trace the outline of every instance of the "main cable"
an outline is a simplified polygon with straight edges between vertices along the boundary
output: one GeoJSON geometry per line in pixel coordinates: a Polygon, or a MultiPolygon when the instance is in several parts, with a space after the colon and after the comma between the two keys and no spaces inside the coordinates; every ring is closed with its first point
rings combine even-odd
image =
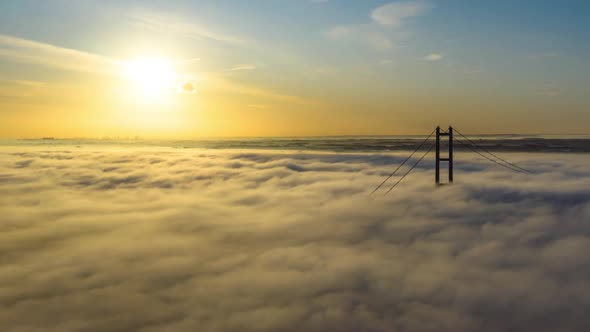
{"type": "Polygon", "coordinates": [[[422,155],[420,159],[416,161],[412,167],[392,186],[384,195],[385,196],[386,195],[394,189],[410,172],[420,163],[429,152],[431,152],[431,151],[435,144],[433,143],[427,151],[422,155]]]}
{"type": "Polygon", "coordinates": [[[392,177],[393,177],[400,168],[405,165],[408,160],[426,143],[434,133],[436,130],[435,128],[419,146],[413,151],[411,155],[406,158],[387,178],[372,191],[369,195],[370,196],[378,190],[392,177]]]}
{"type": "Polygon", "coordinates": [[[511,166],[514,168],[519,169],[520,171],[532,174],[533,172],[529,170],[523,168],[510,162],[500,157],[483,147],[479,145],[464,135],[458,130],[455,128],[453,128],[458,134],[464,138],[469,142],[478,148],[498,159],[511,166]]]}
{"type": "Polygon", "coordinates": [[[513,171],[521,173],[525,173],[527,172],[506,165],[499,162],[493,159],[492,159],[478,151],[469,144],[467,144],[456,138],[453,140],[455,140],[459,143],[467,147],[484,158],[501,166],[513,171]]]}

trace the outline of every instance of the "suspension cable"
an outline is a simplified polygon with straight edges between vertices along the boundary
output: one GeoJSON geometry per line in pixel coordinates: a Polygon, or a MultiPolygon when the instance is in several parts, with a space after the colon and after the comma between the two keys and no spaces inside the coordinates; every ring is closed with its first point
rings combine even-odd
{"type": "Polygon", "coordinates": [[[392,177],[393,177],[400,168],[405,165],[408,160],[426,143],[434,133],[437,129],[434,129],[421,144],[417,146],[417,147],[396,169],[381,183],[368,195],[370,196],[378,190],[392,177]]]}
{"type": "Polygon", "coordinates": [[[513,167],[523,172],[530,173],[532,174],[533,172],[529,170],[525,169],[506,160],[489,151],[489,150],[479,145],[464,135],[458,130],[455,128],[453,128],[457,133],[468,141],[476,147],[491,155],[496,158],[513,167]]]}
{"type": "Polygon", "coordinates": [[[465,143],[460,140],[456,138],[453,139],[462,145],[463,145],[467,147],[484,158],[501,166],[513,171],[521,173],[526,173],[526,172],[516,168],[511,167],[507,165],[501,163],[483,154],[479,151],[476,150],[471,144],[465,143]]]}
{"type": "Polygon", "coordinates": [[[421,156],[419,160],[417,160],[411,168],[394,184],[384,195],[386,195],[394,189],[410,172],[420,163],[429,152],[431,152],[431,151],[435,144],[431,144],[430,148],[421,156]]]}

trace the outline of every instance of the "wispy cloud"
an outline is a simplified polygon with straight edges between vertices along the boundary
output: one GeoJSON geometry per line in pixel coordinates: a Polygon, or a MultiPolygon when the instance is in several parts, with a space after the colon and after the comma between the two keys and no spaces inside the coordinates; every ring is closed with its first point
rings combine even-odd
{"type": "Polygon", "coordinates": [[[84,86],[74,83],[22,80],[0,80],[0,104],[4,107],[12,107],[7,105],[24,107],[28,110],[46,108],[58,108],[63,107],[64,100],[80,102],[83,97],[87,92],[84,86]]]}
{"type": "Polygon", "coordinates": [[[202,59],[198,58],[187,58],[189,59],[184,59],[179,62],[183,63],[189,63],[198,62],[202,59]]]}
{"type": "Polygon", "coordinates": [[[394,42],[389,34],[373,24],[364,24],[362,25],[347,25],[335,27],[326,32],[326,35],[333,40],[359,42],[365,43],[378,50],[385,50],[390,49],[394,46],[394,42]]]}
{"type": "Polygon", "coordinates": [[[62,69],[100,74],[117,74],[121,62],[113,58],[68,48],[53,45],[12,36],[0,34],[0,58],[21,63],[30,63],[62,69]]]}
{"type": "Polygon", "coordinates": [[[254,64],[238,64],[240,65],[236,65],[229,70],[234,71],[238,71],[253,70],[257,68],[258,67],[254,64]]]}
{"type": "MultiPolygon", "coordinates": [[[[58,69],[116,76],[121,74],[121,66],[124,65],[124,60],[74,49],[59,46],[37,41],[6,35],[0,34],[0,58],[19,63],[39,65],[58,69]]],[[[178,64],[187,64],[200,61],[200,58],[187,58],[172,61],[178,64]]]]}
{"type": "Polygon", "coordinates": [[[398,27],[402,25],[403,20],[412,17],[423,15],[433,8],[433,7],[430,3],[422,1],[408,1],[406,2],[393,2],[374,9],[371,14],[371,18],[376,22],[385,26],[394,27],[398,27]]]}
{"type": "Polygon", "coordinates": [[[439,53],[432,53],[425,56],[424,59],[428,61],[438,61],[443,59],[444,57],[444,55],[439,53]]]}
{"type": "Polygon", "coordinates": [[[369,16],[371,20],[367,23],[361,24],[336,26],[327,31],[326,35],[332,39],[336,40],[362,42],[368,44],[378,50],[385,50],[393,48],[395,44],[393,33],[395,28],[400,28],[406,19],[426,14],[433,7],[430,3],[422,1],[408,1],[404,2],[393,2],[374,9],[369,16]]]}
{"type": "Polygon", "coordinates": [[[248,104],[248,107],[258,109],[269,109],[270,107],[269,105],[261,104],[248,104]]]}
{"type": "MultiPolygon", "coordinates": [[[[44,43],[0,34],[0,58],[24,64],[31,64],[45,66],[57,69],[118,77],[124,75],[121,66],[125,63],[122,60],[44,43]]],[[[255,96],[263,98],[293,103],[313,103],[313,102],[300,97],[279,93],[268,89],[246,84],[233,82],[215,73],[202,73],[198,75],[190,73],[179,73],[179,77],[188,80],[194,80],[198,78],[200,88],[255,96]]],[[[257,66],[253,64],[241,64],[234,67],[230,70],[254,70],[257,66]]],[[[176,60],[179,63],[199,61],[199,58],[176,60]]],[[[21,99],[28,96],[17,95],[21,99]]]]}
{"type": "Polygon", "coordinates": [[[231,44],[244,44],[252,41],[252,39],[245,37],[217,31],[211,28],[197,23],[193,20],[189,20],[182,17],[168,14],[149,12],[148,11],[132,15],[131,19],[134,24],[145,28],[157,31],[163,31],[167,33],[185,35],[201,39],[208,39],[231,44]]]}
{"type": "Polygon", "coordinates": [[[219,75],[212,74],[208,74],[205,79],[203,79],[199,86],[201,90],[208,90],[225,92],[253,96],[258,98],[289,103],[300,104],[316,104],[317,102],[309,99],[272,90],[267,88],[250,85],[229,80],[219,75]]]}

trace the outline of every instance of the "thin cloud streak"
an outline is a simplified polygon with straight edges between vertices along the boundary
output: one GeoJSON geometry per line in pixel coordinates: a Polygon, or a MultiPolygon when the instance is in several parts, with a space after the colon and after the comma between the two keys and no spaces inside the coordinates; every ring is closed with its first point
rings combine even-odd
{"type": "Polygon", "coordinates": [[[130,18],[135,25],[156,31],[164,31],[167,33],[172,33],[190,36],[200,39],[208,39],[231,44],[241,45],[254,42],[252,39],[220,32],[202,26],[178,16],[172,15],[149,12],[133,14],[130,18]]]}
{"type": "Polygon", "coordinates": [[[395,44],[389,34],[373,24],[364,24],[360,25],[349,25],[337,26],[332,28],[325,33],[331,40],[350,42],[358,42],[365,43],[373,48],[377,50],[388,50],[393,48],[395,44]]]}
{"type": "Polygon", "coordinates": [[[49,44],[16,37],[0,34],[0,57],[21,63],[32,63],[40,65],[63,69],[98,74],[107,74],[111,75],[118,74],[118,69],[121,64],[119,60],[105,56],[90,53],[73,49],[61,47],[49,44]]]}
{"type": "Polygon", "coordinates": [[[343,25],[333,27],[324,33],[326,36],[334,40],[345,41],[350,41],[366,43],[376,50],[387,50],[392,49],[395,45],[394,30],[401,27],[406,19],[413,17],[424,15],[434,7],[430,3],[422,1],[408,1],[406,2],[394,2],[375,8],[370,15],[371,22],[363,24],[343,25]]]}
{"type": "MultiPolygon", "coordinates": [[[[124,75],[122,69],[124,61],[117,59],[53,45],[5,35],[0,35],[0,57],[21,63],[39,65],[59,69],[101,75],[106,75],[120,78],[124,75]]],[[[179,78],[190,80],[198,80],[200,88],[207,90],[222,91],[250,95],[268,99],[292,103],[311,104],[316,102],[299,97],[280,93],[259,87],[230,81],[216,73],[199,73],[198,75],[190,73],[178,73],[179,78]]],[[[254,70],[257,65],[245,64],[234,67],[233,70],[254,70]]],[[[2,98],[16,97],[20,100],[28,98],[17,91],[11,92],[9,96],[2,96],[2,98]]],[[[200,61],[199,57],[174,61],[180,63],[200,61]]]]}
{"type": "Polygon", "coordinates": [[[256,69],[258,67],[254,64],[240,64],[235,66],[230,69],[232,71],[248,71],[256,69]]]}
{"type": "Polygon", "coordinates": [[[425,56],[424,59],[428,61],[438,61],[443,59],[444,57],[444,55],[437,53],[432,53],[425,56]]]}
{"type": "Polygon", "coordinates": [[[382,25],[390,27],[397,27],[401,26],[404,20],[408,18],[423,15],[432,9],[433,7],[430,3],[423,1],[408,1],[406,2],[393,2],[374,9],[371,14],[371,18],[376,22],[382,25]]]}
{"type": "Polygon", "coordinates": [[[306,104],[310,105],[314,104],[318,104],[318,102],[313,100],[298,96],[286,94],[265,88],[248,85],[242,83],[231,81],[222,76],[214,74],[210,74],[203,79],[201,85],[201,90],[211,89],[217,91],[222,91],[253,96],[265,99],[297,104],[306,104]]]}

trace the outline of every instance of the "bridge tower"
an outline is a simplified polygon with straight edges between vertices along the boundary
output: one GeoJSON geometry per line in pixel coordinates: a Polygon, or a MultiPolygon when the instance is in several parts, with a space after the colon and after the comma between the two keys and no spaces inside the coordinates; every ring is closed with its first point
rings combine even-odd
{"type": "Polygon", "coordinates": [[[436,132],[436,137],[435,150],[436,148],[435,157],[435,181],[436,185],[441,185],[440,180],[440,162],[442,161],[448,163],[448,184],[453,183],[453,128],[449,125],[447,132],[441,132],[441,128],[437,125],[436,132]],[[446,158],[441,158],[440,153],[440,145],[441,137],[448,137],[448,154],[446,158]]]}

